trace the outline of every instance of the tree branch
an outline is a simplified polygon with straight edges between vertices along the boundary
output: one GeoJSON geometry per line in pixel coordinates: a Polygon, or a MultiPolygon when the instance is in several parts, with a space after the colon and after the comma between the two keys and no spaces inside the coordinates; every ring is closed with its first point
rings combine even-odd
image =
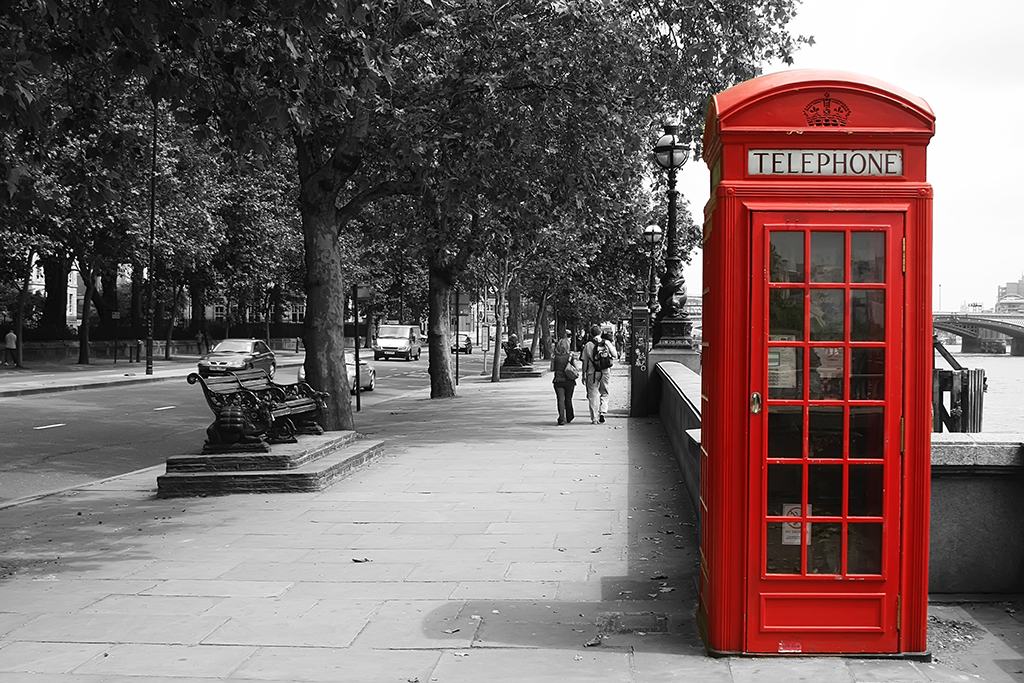
{"type": "Polygon", "coordinates": [[[382,182],[357,194],[338,210],[338,231],[349,221],[359,214],[364,206],[382,198],[397,195],[415,195],[422,191],[422,182],[417,178],[405,181],[388,181],[382,182]]]}

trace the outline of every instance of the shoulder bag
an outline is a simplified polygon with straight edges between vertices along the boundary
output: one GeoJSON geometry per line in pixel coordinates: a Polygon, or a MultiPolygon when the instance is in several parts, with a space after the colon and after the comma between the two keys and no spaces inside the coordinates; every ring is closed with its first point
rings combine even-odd
{"type": "Polygon", "coordinates": [[[565,376],[568,381],[574,381],[580,377],[580,371],[576,364],[574,354],[570,353],[569,358],[563,371],[565,376]]]}

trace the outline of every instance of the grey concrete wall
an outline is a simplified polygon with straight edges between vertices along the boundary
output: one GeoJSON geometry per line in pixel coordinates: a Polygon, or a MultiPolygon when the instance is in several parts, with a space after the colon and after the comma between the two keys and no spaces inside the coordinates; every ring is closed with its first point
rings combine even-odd
{"type": "Polygon", "coordinates": [[[660,400],[658,406],[661,420],[671,443],[682,473],[685,487],[694,510],[699,514],[700,476],[700,431],[701,421],[700,410],[701,378],[699,374],[680,362],[670,361],[661,361],[654,367],[660,400]]]}
{"type": "MultiPolygon", "coordinates": [[[[1021,527],[1024,520],[1024,434],[942,434],[932,434],[932,451],[929,592],[937,594],[960,593],[1024,593],[1024,532],[1021,527]]],[[[699,514],[700,468],[700,375],[680,363],[660,362],[656,369],[660,391],[659,413],[681,468],[687,493],[694,508],[699,514]]]]}
{"type": "Polygon", "coordinates": [[[1022,459],[1023,434],[941,434],[932,434],[932,456],[929,589],[931,593],[1024,593],[1024,469],[1022,459]]]}

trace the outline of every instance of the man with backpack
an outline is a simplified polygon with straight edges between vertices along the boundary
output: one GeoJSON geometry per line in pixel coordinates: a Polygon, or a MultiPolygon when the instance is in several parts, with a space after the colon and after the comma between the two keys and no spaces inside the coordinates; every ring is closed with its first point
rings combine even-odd
{"type": "Polygon", "coordinates": [[[584,381],[586,386],[592,424],[604,423],[608,408],[610,370],[617,355],[614,345],[602,337],[601,328],[594,324],[590,329],[590,339],[584,347],[582,355],[582,368],[584,381]]]}

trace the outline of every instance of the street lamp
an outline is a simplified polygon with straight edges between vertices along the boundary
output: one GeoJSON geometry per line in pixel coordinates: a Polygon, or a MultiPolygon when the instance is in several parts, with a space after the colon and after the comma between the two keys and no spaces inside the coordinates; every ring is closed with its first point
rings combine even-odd
{"type": "Polygon", "coordinates": [[[657,309],[655,270],[655,250],[660,243],[662,238],[662,230],[657,224],[647,225],[643,232],[643,237],[649,248],[649,281],[647,306],[652,316],[656,313],[657,309]]]}
{"type": "Polygon", "coordinates": [[[655,347],[692,348],[691,325],[685,312],[686,294],[685,280],[682,273],[677,231],[677,208],[676,171],[688,160],[689,147],[678,134],[678,125],[664,124],[664,133],[654,146],[654,157],[657,164],[668,171],[668,189],[666,193],[668,200],[667,246],[665,258],[665,268],[657,298],[660,306],[653,327],[652,339],[655,347]]]}
{"type": "Polygon", "coordinates": [[[146,358],[145,375],[153,375],[153,350],[154,342],[153,338],[154,318],[153,290],[154,268],[155,203],[156,170],[157,158],[157,125],[158,103],[154,96],[153,102],[152,123],[152,149],[150,178],[148,262],[147,279],[147,319],[146,358]]]}

